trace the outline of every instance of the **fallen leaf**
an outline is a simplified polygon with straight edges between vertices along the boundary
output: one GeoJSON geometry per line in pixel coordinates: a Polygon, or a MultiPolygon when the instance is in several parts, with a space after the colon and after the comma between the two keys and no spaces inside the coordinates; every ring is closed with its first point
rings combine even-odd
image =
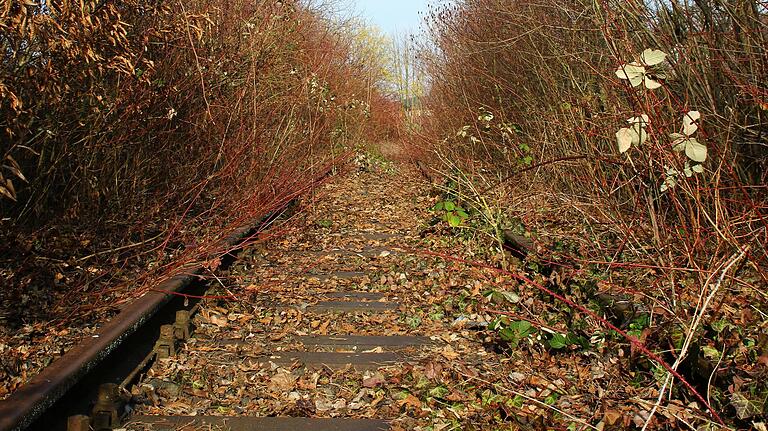
{"type": "Polygon", "coordinates": [[[731,396],[731,404],[735,409],[738,418],[743,420],[754,416],[761,415],[763,411],[761,403],[756,401],[752,401],[739,392],[734,392],[731,396]]]}
{"type": "Polygon", "coordinates": [[[287,370],[280,368],[274,376],[270,378],[270,382],[269,387],[273,392],[286,392],[294,388],[297,377],[287,370]]]}
{"type": "Polygon", "coordinates": [[[400,400],[398,402],[401,407],[404,406],[410,406],[414,409],[420,409],[421,407],[421,401],[412,394],[409,394],[400,400]]]}
{"type": "Polygon", "coordinates": [[[211,313],[209,320],[211,323],[222,328],[228,326],[229,322],[227,318],[221,315],[213,313],[211,313]]]}
{"type": "Polygon", "coordinates": [[[606,424],[610,426],[615,425],[621,420],[623,416],[620,412],[613,410],[608,410],[604,413],[604,417],[603,420],[604,420],[606,424]]]}
{"type": "Polygon", "coordinates": [[[363,386],[367,388],[372,388],[383,384],[387,381],[381,373],[377,372],[369,377],[363,379],[363,386]]]}

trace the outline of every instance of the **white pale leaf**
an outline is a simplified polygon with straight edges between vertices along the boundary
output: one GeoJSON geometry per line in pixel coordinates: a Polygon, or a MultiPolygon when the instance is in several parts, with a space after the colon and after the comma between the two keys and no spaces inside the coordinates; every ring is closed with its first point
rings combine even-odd
{"type": "Polygon", "coordinates": [[[629,63],[631,64],[626,64],[620,67],[616,70],[616,75],[621,79],[629,80],[632,86],[637,86],[641,84],[645,73],[645,66],[629,63]]]}
{"type": "Polygon", "coordinates": [[[686,177],[690,178],[693,174],[693,172],[689,166],[686,166],[684,169],[684,173],[686,177]]]}
{"type": "Polygon", "coordinates": [[[620,153],[623,153],[629,150],[632,144],[633,140],[633,134],[631,130],[627,128],[622,128],[616,133],[616,137],[620,153]]]}
{"type": "Polygon", "coordinates": [[[691,169],[695,172],[699,173],[703,173],[704,171],[704,169],[702,165],[700,164],[695,164],[697,165],[693,165],[691,169]]]}
{"type": "Polygon", "coordinates": [[[677,183],[677,179],[676,174],[672,176],[667,176],[661,186],[660,189],[661,192],[664,192],[669,189],[676,187],[677,183]]]}
{"type": "Polygon", "coordinates": [[[698,124],[687,121],[684,121],[683,126],[683,132],[686,136],[690,136],[695,133],[698,129],[698,124]]]}
{"type": "Polygon", "coordinates": [[[645,73],[645,67],[641,65],[633,63],[629,63],[621,66],[615,72],[617,76],[621,79],[629,79],[629,77],[637,75],[641,75],[645,73]]]}
{"type": "Polygon", "coordinates": [[[644,65],[652,66],[663,62],[667,55],[667,54],[662,51],[658,50],[650,49],[650,48],[643,51],[641,55],[641,60],[644,65]]]}
{"type": "Polygon", "coordinates": [[[637,145],[642,144],[647,140],[648,135],[644,127],[639,123],[635,123],[629,128],[631,132],[633,141],[632,142],[633,145],[637,145]]]}
{"type": "Polygon", "coordinates": [[[694,161],[701,163],[705,161],[707,157],[707,147],[699,142],[693,138],[689,138],[686,142],[685,148],[685,152],[688,157],[694,161]]]}
{"type": "Polygon", "coordinates": [[[659,88],[663,85],[658,81],[657,81],[646,75],[645,77],[644,75],[644,81],[645,87],[652,90],[655,89],[659,88]]]}
{"type": "Polygon", "coordinates": [[[697,122],[700,118],[700,113],[697,111],[690,111],[684,116],[683,121],[683,133],[688,136],[692,135],[694,133],[698,130],[698,126],[697,122]]]}
{"type": "Polygon", "coordinates": [[[674,151],[679,152],[683,151],[685,148],[685,143],[687,139],[684,135],[677,133],[673,133],[669,135],[673,140],[672,143],[674,151]]]}
{"type": "Polygon", "coordinates": [[[639,87],[637,86],[643,85],[642,84],[644,80],[644,75],[640,74],[641,75],[636,75],[630,76],[629,80],[632,87],[639,87]]]}
{"type": "Polygon", "coordinates": [[[640,128],[639,135],[639,144],[644,144],[647,139],[648,135],[648,134],[645,128],[640,128]]]}
{"type": "Polygon", "coordinates": [[[647,114],[641,114],[640,116],[632,117],[627,120],[628,123],[633,124],[638,123],[642,123],[643,127],[649,123],[649,118],[647,114]]]}

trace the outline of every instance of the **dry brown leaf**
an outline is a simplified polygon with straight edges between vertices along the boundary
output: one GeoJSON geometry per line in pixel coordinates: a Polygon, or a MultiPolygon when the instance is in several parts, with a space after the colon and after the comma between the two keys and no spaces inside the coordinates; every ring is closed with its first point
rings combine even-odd
{"type": "Polygon", "coordinates": [[[280,368],[274,376],[270,378],[269,389],[273,392],[286,392],[294,388],[297,378],[294,374],[287,370],[280,368]]]}
{"type": "Polygon", "coordinates": [[[379,371],[368,377],[363,379],[363,386],[367,388],[372,388],[386,383],[385,377],[379,371]]]}
{"type": "Polygon", "coordinates": [[[420,400],[413,395],[409,393],[406,397],[398,401],[398,402],[401,407],[404,406],[410,406],[415,410],[421,409],[422,404],[420,400]]]}

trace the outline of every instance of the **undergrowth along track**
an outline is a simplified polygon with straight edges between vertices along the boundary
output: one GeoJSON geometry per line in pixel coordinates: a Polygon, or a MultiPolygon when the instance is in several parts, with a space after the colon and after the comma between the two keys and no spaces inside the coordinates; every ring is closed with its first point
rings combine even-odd
{"type": "MultiPolygon", "coordinates": [[[[127,306],[94,335],[82,341],[0,403],[0,430],[44,429],[48,430],[67,429],[67,416],[86,412],[99,396],[100,386],[109,382],[119,383],[148,363],[147,359],[153,356],[159,327],[173,322],[177,311],[190,310],[199,299],[206,288],[201,276],[205,270],[201,264],[179,268],[178,275],[173,276],[127,306]]],[[[219,257],[222,268],[232,263],[237,253],[260,232],[296,202],[294,198],[281,209],[248,226],[237,228],[221,242],[226,252],[219,257]]]]}
{"type": "MultiPolygon", "coordinates": [[[[410,183],[395,174],[348,175],[323,186],[330,191],[302,214],[308,216],[302,227],[272,238],[266,245],[244,249],[232,267],[219,273],[191,319],[159,331],[171,342],[157,345],[160,358],[141,372],[131,388],[128,412],[115,386],[102,387],[105,396],[95,409],[96,416],[113,422],[94,429],[113,429],[117,427],[129,430],[308,430],[640,429],[657,394],[654,387],[616,385],[628,358],[626,352],[598,339],[589,345],[555,346],[556,336],[566,334],[561,311],[551,300],[500,269],[455,258],[458,243],[445,235],[433,235],[413,220],[428,220],[431,198],[425,195],[423,184],[410,183]],[[505,323],[511,329],[503,333],[493,328],[496,316],[490,312],[507,306],[516,320],[505,323]],[[127,413],[127,422],[116,421],[127,413]]],[[[672,409],[683,405],[677,399],[661,407],[663,416],[651,429],[678,429],[672,409]]],[[[707,421],[701,410],[691,407],[673,411],[686,420],[707,421]]],[[[70,431],[89,429],[93,419],[82,416],[72,417],[70,431]]]]}

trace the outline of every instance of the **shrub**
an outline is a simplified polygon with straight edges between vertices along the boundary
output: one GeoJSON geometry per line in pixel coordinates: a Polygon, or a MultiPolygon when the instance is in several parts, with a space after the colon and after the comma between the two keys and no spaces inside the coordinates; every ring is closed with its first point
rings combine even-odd
{"type": "MultiPolygon", "coordinates": [[[[391,108],[382,104],[375,87],[378,75],[356,73],[363,67],[349,54],[353,43],[349,30],[333,23],[321,7],[299,1],[231,1],[197,0],[176,2],[71,0],[35,2],[13,0],[0,6],[0,45],[3,55],[0,76],[0,209],[5,239],[0,252],[15,257],[4,262],[3,274],[9,289],[36,286],[49,292],[55,273],[75,270],[79,256],[90,255],[120,267],[130,257],[153,250],[161,254],[149,276],[165,272],[185,261],[205,258],[209,248],[233,229],[282,206],[294,195],[307,191],[353,143],[391,132],[391,118],[391,108]],[[57,236],[75,236],[85,246],[59,248],[57,236]],[[28,266],[20,263],[37,252],[54,258],[28,266]]],[[[78,283],[80,288],[98,277],[86,274],[78,283]]]]}
{"type": "MultiPolygon", "coordinates": [[[[631,286],[658,305],[678,313],[674,318],[690,322],[688,337],[712,314],[710,299],[725,295],[721,280],[746,303],[766,298],[755,286],[768,282],[767,222],[768,103],[768,15],[761,1],[666,1],[592,2],[462,0],[434,11],[427,24],[432,43],[422,49],[422,58],[429,71],[430,87],[420,145],[432,150],[434,166],[456,182],[466,205],[490,215],[489,201],[505,214],[495,218],[495,232],[503,231],[510,220],[523,220],[544,252],[562,257],[559,262],[573,274],[597,270],[604,279],[629,268],[651,268],[643,287],[631,286]],[[570,253],[564,253],[561,244],[569,244],[570,253]]],[[[628,282],[619,275],[613,283],[628,282]]]]}

